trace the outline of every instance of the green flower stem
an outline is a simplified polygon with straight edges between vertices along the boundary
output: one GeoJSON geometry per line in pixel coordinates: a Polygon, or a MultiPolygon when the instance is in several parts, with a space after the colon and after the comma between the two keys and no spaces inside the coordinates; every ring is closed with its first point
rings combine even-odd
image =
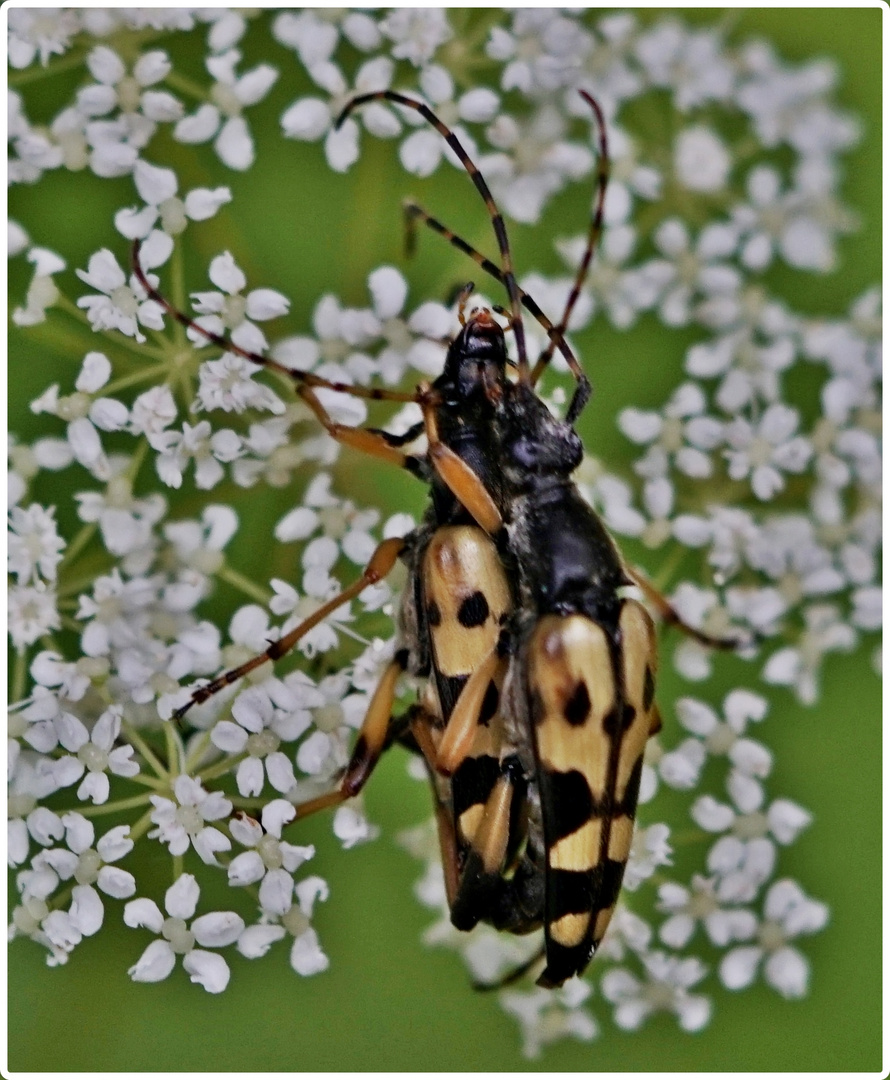
{"type": "Polygon", "coordinates": [[[163,724],[167,751],[168,767],[169,773],[176,777],[184,771],[184,751],[181,739],[173,721],[168,721],[163,724]]]}
{"type": "MultiPolygon", "coordinates": [[[[170,266],[171,280],[171,289],[174,303],[181,310],[185,308],[187,304],[183,258],[183,246],[178,244],[174,248],[170,266]]],[[[174,319],[174,335],[178,348],[182,348],[191,345],[187,337],[185,325],[174,319]]]]}
{"type": "MultiPolygon", "coordinates": [[[[122,336],[117,330],[94,330],[91,325],[86,314],[64,295],[60,295],[55,305],[90,328],[91,335],[99,334],[119,348],[122,343],[122,336]]],[[[163,359],[164,354],[161,349],[140,342],[128,337],[123,339],[129,351],[157,360],[163,359]]]]}
{"type": "Polygon", "coordinates": [[[140,817],[136,823],[130,826],[129,833],[130,839],[135,842],[139,840],[148,830],[151,824],[151,814],[154,809],[149,809],[140,817]]]}
{"type": "MultiPolygon", "coordinates": [[[[103,816],[121,811],[145,806],[149,801],[150,793],[141,793],[141,794],[92,806],[84,806],[80,804],[56,812],[61,816],[67,813],[77,813],[87,818],[103,816]]],[[[132,826],[131,828],[131,840],[133,837],[132,826]]]]}
{"type": "Polygon", "coordinates": [[[670,839],[673,845],[688,846],[694,843],[699,844],[708,840],[712,835],[701,829],[688,829],[680,831],[672,831],[670,839]]]}
{"type": "Polygon", "coordinates": [[[132,743],[161,780],[169,787],[170,773],[134,727],[130,723],[123,721],[121,727],[129,742],[132,743]]]}
{"type": "Polygon", "coordinates": [[[227,797],[234,807],[245,810],[262,810],[268,803],[268,799],[261,797],[246,797],[230,795],[227,797]]]}
{"type": "Polygon", "coordinates": [[[199,738],[195,739],[193,744],[186,758],[185,765],[185,769],[190,775],[192,770],[197,766],[204,754],[210,746],[210,738],[211,732],[208,730],[202,732],[199,738]]]}
{"type": "Polygon", "coordinates": [[[194,774],[202,783],[230,773],[233,769],[250,755],[246,751],[239,754],[227,756],[224,760],[194,774]]]}
{"type": "Polygon", "coordinates": [[[87,53],[80,50],[74,50],[62,58],[53,59],[47,66],[34,65],[24,71],[10,72],[8,86],[17,88],[38,81],[51,78],[59,74],[82,67],[85,62],[87,53]]]}
{"type": "Polygon", "coordinates": [[[218,572],[218,577],[239,590],[265,607],[267,607],[273,595],[271,591],[262,588],[225,562],[218,572]]]}
{"type": "Polygon", "coordinates": [[[110,396],[133,385],[137,385],[142,382],[156,380],[166,374],[169,366],[166,362],[149,367],[112,381],[102,387],[102,396],[110,396]]]}
{"type": "MultiPolygon", "coordinates": [[[[75,611],[79,606],[76,599],[81,593],[89,589],[94,582],[97,576],[94,571],[79,578],[66,581],[64,585],[57,590],[57,605],[60,611],[65,610],[75,611]]],[[[83,627],[79,621],[72,619],[66,623],[66,627],[80,633],[83,627]]]]}
{"type": "Polygon", "coordinates": [[[13,670],[12,691],[11,698],[12,702],[19,702],[24,698],[27,679],[27,650],[18,650],[15,655],[13,670]]]}
{"type": "Polygon", "coordinates": [[[166,85],[203,103],[209,100],[207,90],[199,84],[175,71],[170,71],[166,77],[165,81],[166,85]]]}

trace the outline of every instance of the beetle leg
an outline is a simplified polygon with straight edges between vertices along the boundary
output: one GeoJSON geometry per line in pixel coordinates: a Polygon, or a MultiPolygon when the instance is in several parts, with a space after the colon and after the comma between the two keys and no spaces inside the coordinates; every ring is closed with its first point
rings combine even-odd
{"type": "Polygon", "coordinates": [[[503,525],[503,518],[494,500],[477,474],[452,450],[440,440],[436,414],[436,404],[428,386],[421,385],[421,403],[428,442],[428,456],[430,463],[454,495],[485,532],[492,536],[497,535],[503,525]]]}
{"type": "Polygon", "coordinates": [[[314,390],[305,386],[300,392],[300,396],[306,403],[332,438],[345,445],[414,473],[419,472],[422,467],[420,458],[399,449],[400,436],[389,437],[388,433],[375,429],[349,426],[335,422],[322,404],[314,390]]]}
{"type": "Polygon", "coordinates": [[[472,834],[457,893],[451,906],[451,921],[457,929],[468,930],[485,918],[493,897],[502,886],[503,879],[501,875],[510,837],[511,807],[516,786],[511,770],[504,767],[496,780],[484,805],[478,825],[472,834]]]}
{"type": "Polygon", "coordinates": [[[436,754],[435,768],[443,777],[452,775],[471,751],[476,733],[480,723],[480,716],[484,700],[492,681],[499,685],[508,666],[506,661],[494,651],[475,668],[461,691],[444,731],[436,754]]]}
{"type": "Polygon", "coordinates": [[[397,682],[405,669],[405,656],[397,655],[384,671],[377,685],[354,747],[349,762],[337,788],[316,798],[307,801],[297,806],[297,818],[301,819],[323,809],[334,806],[358,794],[365,785],[388,743],[388,737],[393,723],[392,712],[397,682]]]}
{"type": "Polygon", "coordinates": [[[531,971],[544,960],[546,953],[543,944],[529,959],[511,970],[501,977],[490,983],[483,982],[474,980],[472,984],[474,990],[481,992],[487,992],[498,991],[507,987],[518,981],[531,971]]]}
{"type": "Polygon", "coordinates": [[[314,613],[292,630],[276,641],[271,642],[267,650],[236,668],[229,670],[208,683],[195,689],[189,701],[175,711],[173,715],[176,720],[181,719],[194,705],[201,704],[229,685],[237,681],[266,662],[276,660],[290,652],[301,638],[341,605],[355,597],[369,585],[377,583],[389,574],[405,545],[404,538],[393,538],[384,541],[378,546],[360,578],[336,596],[322,604],[314,613]]]}
{"type": "Polygon", "coordinates": [[[668,600],[639,569],[624,566],[625,572],[631,580],[642,592],[655,609],[662,621],[678,629],[685,634],[706,647],[724,650],[734,650],[748,644],[748,640],[742,637],[720,637],[709,634],[687,623],[668,600]]]}

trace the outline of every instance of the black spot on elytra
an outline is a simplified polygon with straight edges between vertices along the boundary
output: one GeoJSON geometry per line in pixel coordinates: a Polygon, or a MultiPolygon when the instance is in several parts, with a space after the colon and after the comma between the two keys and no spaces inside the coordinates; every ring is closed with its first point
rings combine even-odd
{"type": "Polygon", "coordinates": [[[480,709],[478,719],[478,723],[483,726],[487,726],[496,713],[499,705],[499,693],[497,688],[493,682],[489,681],[480,709]]]}
{"type": "Polygon", "coordinates": [[[584,724],[590,714],[591,703],[589,693],[585,682],[581,680],[577,685],[571,697],[564,706],[563,713],[565,720],[572,726],[578,726],[584,724]]]}
{"type": "Polygon", "coordinates": [[[636,716],[636,709],[626,702],[617,704],[602,720],[603,732],[611,738],[619,737],[631,727],[636,716]]]}
{"type": "Polygon", "coordinates": [[[621,811],[631,818],[635,817],[635,813],[639,795],[643,763],[643,754],[641,754],[635,763],[629,776],[621,806],[621,811]]]}
{"type": "Polygon", "coordinates": [[[580,771],[556,772],[541,767],[539,775],[539,783],[541,791],[541,800],[546,820],[545,828],[550,844],[564,837],[570,835],[589,820],[594,813],[593,800],[587,780],[580,771]]]}
{"type": "Polygon", "coordinates": [[[441,612],[435,601],[430,601],[427,607],[427,619],[430,627],[438,627],[442,622],[441,612]]]}
{"type": "Polygon", "coordinates": [[[458,612],[458,621],[464,627],[469,629],[483,625],[489,616],[490,610],[487,600],[482,592],[476,591],[463,601],[458,612]]]}
{"type": "Polygon", "coordinates": [[[645,712],[649,711],[653,703],[655,690],[655,682],[653,672],[647,664],[644,681],[643,700],[643,708],[645,712]]]}

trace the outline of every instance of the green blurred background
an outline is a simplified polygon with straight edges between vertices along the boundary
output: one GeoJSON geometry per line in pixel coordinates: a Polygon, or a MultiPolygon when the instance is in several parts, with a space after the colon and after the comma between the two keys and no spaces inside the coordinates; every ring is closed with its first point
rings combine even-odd
{"type": "MultiPolygon", "coordinates": [[[[369,814],[383,828],[380,841],[342,853],[325,819],[301,825],[299,841],[316,843],[319,853],[309,868],[327,878],[332,894],[313,919],[332,966],[311,980],[293,975],[283,948],[258,963],[228,956],[233,977],[226,994],[214,997],[189,984],[181,969],[160,986],[135,985],[126,975],[149,936],[120,928],[116,906],[109,903],[106,928],[79,947],[63,969],[47,969],[40,949],[24,941],[12,945],[9,966],[9,1068],[18,1071],[306,1071],[310,1070],[859,1071],[880,1069],[881,982],[880,697],[866,654],[827,660],[819,705],[805,710],[785,691],[776,691],[762,734],[777,756],[768,791],[796,800],[814,812],[815,822],[780,860],[780,870],[832,907],[828,930],[801,943],[815,973],[809,998],[790,1004],[763,987],[734,996],[716,989],[715,1017],[705,1032],[689,1037],[667,1016],[658,1016],[632,1036],[614,1029],[605,1001],[591,1003],[604,1031],[592,1045],[565,1041],[531,1064],[520,1055],[517,1027],[492,998],[473,994],[459,957],[420,946],[419,935],[432,918],[409,893],[421,866],[394,844],[395,833],[426,818],[430,801],[425,787],[406,778],[406,755],[397,750],[385,758],[366,794],[369,814]]],[[[316,300],[329,290],[349,304],[364,305],[366,273],[385,261],[403,267],[399,202],[409,193],[488,251],[489,226],[469,185],[447,166],[426,182],[406,176],[396,161],[394,144],[363,135],[361,161],[344,177],[327,170],[320,145],[286,141],[278,135],[278,118],[287,105],[312,88],[291,58],[268,43],[268,14],[253,24],[243,44],[247,65],[270,58],[284,73],[268,99],[247,113],[258,145],[258,165],[244,175],[225,171],[206,147],[194,152],[162,136],[152,144],[149,160],[176,165],[183,192],[198,185],[229,184],[235,201],[211,222],[188,227],[188,288],[205,288],[207,259],[224,247],[232,251],[253,286],[278,287],[295,301],[278,333],[305,331],[316,300]]],[[[840,242],[838,270],[826,276],[772,272],[766,283],[802,312],[844,315],[852,298],[879,279],[881,211],[881,12],[877,9],[681,11],[688,21],[707,25],[728,17],[733,41],[763,34],[790,62],[828,55],[841,64],[838,102],[863,118],[864,138],[844,160],[843,197],[861,215],[861,230],[840,242]]],[[[601,321],[577,340],[597,390],[587,417],[586,445],[600,457],[627,452],[612,419],[626,403],[657,406],[675,382],[692,334],[668,332],[646,319],[630,334],[617,334],[601,321]],[[627,356],[636,362],[630,386],[627,356]]],[[[40,242],[68,257],[70,270],[56,279],[69,297],[85,291],[73,274],[99,246],[111,246],[123,263],[127,250],[110,221],[116,208],[136,202],[130,180],[104,181],[66,171],[10,192],[10,212],[40,242]]],[[[46,421],[31,416],[27,403],[53,380],[70,387],[83,352],[97,345],[74,322],[56,314],[44,328],[10,332],[10,428],[24,440],[46,432],[46,421]]],[[[243,527],[229,551],[234,566],[248,567],[295,493],[259,493],[222,485],[211,494],[237,508],[243,527]]],[[[555,200],[538,227],[511,229],[520,269],[557,270],[550,238],[580,230],[588,196],[579,189],[555,200]]],[[[468,276],[467,265],[443,243],[424,235],[418,256],[405,271],[412,287],[408,306],[449,291],[468,276]]],[[[406,476],[362,468],[362,501],[393,510],[422,508],[423,490],[406,476]]],[[[79,69],[23,86],[33,122],[48,120],[79,83],[79,69]]],[[[161,39],[180,69],[203,81],[199,37],[161,39]]],[[[293,576],[292,555],[278,545],[254,577],[293,576]]],[[[156,867],[163,888],[169,878],[168,859],[160,850],[134,869],[144,883],[156,867]]],[[[19,259],[10,268],[11,305],[22,302],[30,274],[19,259]]],[[[224,624],[239,598],[221,589],[207,610],[224,624]]],[[[227,887],[207,885],[201,903],[230,906],[227,887]]],[[[347,487],[356,460],[342,455],[337,482],[347,487]]],[[[193,491],[178,509],[197,513],[206,500],[193,491]]],[[[753,673],[729,663],[726,686],[753,673]]],[[[47,503],[56,497],[49,483],[34,494],[47,503]]],[[[676,689],[668,674],[662,684],[666,701],[676,689]]]]}

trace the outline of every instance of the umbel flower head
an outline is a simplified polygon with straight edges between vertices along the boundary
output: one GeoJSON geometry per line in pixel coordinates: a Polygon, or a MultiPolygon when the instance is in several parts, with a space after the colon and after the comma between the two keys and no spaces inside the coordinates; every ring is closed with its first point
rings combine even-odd
{"type": "MultiPolygon", "coordinates": [[[[113,923],[133,938],[120,967],[137,983],[183,978],[216,995],[236,983],[245,961],[286,956],[293,974],[311,977],[350,957],[328,955],[317,904],[337,908],[297,808],[336,789],[380,679],[403,644],[395,627],[401,571],[344,595],[383,540],[408,535],[424,510],[424,487],[394,498],[393,469],[332,438],[347,428],[382,428],[409,441],[422,417],[410,391],[439,374],[459,321],[448,287],[363,242],[377,222],[396,232],[399,199],[428,183],[477,197],[454,151],[418,113],[379,99],[335,124],[353,95],[390,89],[428,104],[476,162],[508,224],[534,231],[534,255],[517,263],[519,283],[558,325],[584,254],[600,155],[599,127],[578,90],[594,96],[605,118],[611,173],[597,250],[566,321],[573,348],[597,385],[604,339],[626,354],[614,417],[595,399],[578,425],[589,451],[574,480],[685,622],[708,636],[749,642],[740,656],[717,655],[681,634],[664,639],[659,706],[665,725],[646,747],[637,827],[620,904],[588,973],[552,993],[517,980],[497,995],[531,1057],[558,1040],[641,1030],[660,1012],[691,1034],[758,982],[784,1000],[804,997],[821,973],[807,951],[831,915],[789,849],[837,808],[799,804],[793,768],[779,763],[786,709],[812,705],[806,740],[820,740],[820,699],[838,653],[877,653],[880,624],[880,291],[839,296],[829,312],[799,301],[841,259],[841,241],[859,222],[840,196],[843,161],[862,135],[859,119],[836,104],[837,66],[823,59],[790,64],[767,42],[736,37],[726,27],[584,9],[245,12],[219,9],[10,9],[9,22],[13,423],[9,449],[9,861],[17,894],[9,936],[32,939],[56,966],[113,923]],[[264,663],[176,719],[195,687],[263,653],[326,605],[326,613],[279,663],[264,663]],[[34,209],[59,178],[90,201],[89,220],[63,185],[64,213],[82,229],[76,241],[34,209]],[[632,333],[649,327],[678,363],[642,353],[632,333]],[[396,407],[330,386],[407,390],[396,407]],[[299,152],[299,191],[284,190],[277,170],[299,152]],[[621,430],[607,461],[591,456],[610,427],[621,430]]],[[[414,892],[436,915],[425,941],[460,951],[474,979],[492,984],[533,959],[540,941],[451,926],[439,844],[429,822],[401,837],[426,869],[414,892]]],[[[378,837],[359,794],[329,816],[344,850],[378,837]]],[[[414,231],[465,233],[462,247],[493,248],[482,230],[414,209],[414,231]]],[[[558,351],[539,392],[563,416],[572,383],[558,351]]],[[[481,269],[439,240],[461,284],[481,269]]],[[[395,688],[399,713],[423,690],[407,676],[395,688]]],[[[506,302],[494,280],[465,306],[506,302]]],[[[532,352],[548,338],[530,317],[525,327],[532,352]]],[[[416,755],[408,772],[429,780],[416,755]]]]}

